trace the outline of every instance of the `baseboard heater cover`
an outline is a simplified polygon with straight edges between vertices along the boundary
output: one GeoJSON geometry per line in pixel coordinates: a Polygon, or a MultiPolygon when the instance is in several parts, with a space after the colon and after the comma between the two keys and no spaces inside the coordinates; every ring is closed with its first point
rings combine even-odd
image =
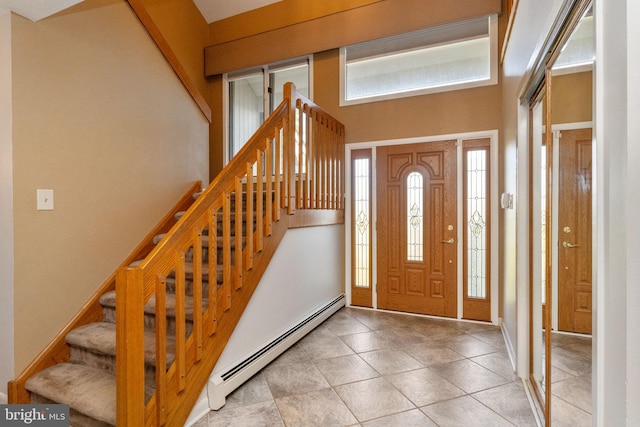
{"type": "Polygon", "coordinates": [[[207,390],[209,406],[212,410],[218,410],[224,406],[227,396],[289,348],[345,305],[345,295],[341,294],[309,315],[303,320],[244,359],[231,368],[220,374],[212,376],[208,382],[207,390]]]}

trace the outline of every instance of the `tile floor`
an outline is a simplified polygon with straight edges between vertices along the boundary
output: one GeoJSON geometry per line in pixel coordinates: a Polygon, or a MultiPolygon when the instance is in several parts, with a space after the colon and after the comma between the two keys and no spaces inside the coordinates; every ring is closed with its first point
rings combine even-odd
{"type": "Polygon", "coordinates": [[[229,396],[226,405],[218,412],[211,412],[196,423],[196,427],[217,426],[364,426],[368,427],[413,426],[537,426],[522,382],[513,373],[500,329],[490,325],[347,308],[343,308],[229,396]]]}
{"type": "Polygon", "coordinates": [[[552,354],[551,391],[552,395],[551,422],[552,426],[566,426],[575,427],[592,425],[592,342],[591,337],[553,333],[552,338],[552,354]]]}

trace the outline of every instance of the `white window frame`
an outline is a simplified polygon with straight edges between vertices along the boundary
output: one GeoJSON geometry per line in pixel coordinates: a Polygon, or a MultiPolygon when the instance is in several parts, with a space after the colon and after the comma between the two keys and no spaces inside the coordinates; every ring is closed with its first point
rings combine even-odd
{"type": "Polygon", "coordinates": [[[230,103],[229,82],[233,80],[255,74],[262,73],[263,77],[263,99],[265,115],[265,119],[269,116],[266,112],[270,111],[269,79],[268,77],[271,72],[291,67],[306,62],[308,66],[308,70],[309,88],[308,86],[309,99],[313,100],[313,55],[307,55],[270,64],[257,66],[241,70],[222,74],[222,79],[223,91],[222,95],[223,101],[223,150],[224,166],[228,163],[232,157],[230,151],[230,137],[229,133],[230,119],[229,111],[230,103]]]}
{"type": "MultiPolygon", "coordinates": [[[[392,93],[347,100],[346,97],[347,75],[346,71],[347,61],[347,50],[349,46],[340,48],[340,106],[347,106],[393,99],[423,95],[493,85],[498,84],[498,20],[497,13],[483,17],[475,18],[471,20],[449,24],[431,28],[429,31],[438,31],[439,28],[445,31],[451,31],[452,26],[463,24],[464,22],[477,21],[484,19],[488,19],[488,26],[490,45],[489,51],[490,69],[490,76],[486,79],[455,83],[438,85],[415,90],[399,91],[392,93]]],[[[391,38],[386,38],[362,43],[354,46],[364,46],[368,45],[372,46],[387,41],[391,38]]],[[[439,45],[445,45],[450,42],[460,42],[460,38],[452,38],[439,45]]],[[[386,54],[393,55],[401,51],[390,51],[386,54]]]]}

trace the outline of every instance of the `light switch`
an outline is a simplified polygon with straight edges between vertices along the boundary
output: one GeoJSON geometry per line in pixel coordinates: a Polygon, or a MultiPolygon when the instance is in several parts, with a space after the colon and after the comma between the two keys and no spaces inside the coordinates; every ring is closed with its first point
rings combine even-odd
{"type": "Polygon", "coordinates": [[[52,189],[37,189],[37,210],[54,210],[54,194],[52,189]]]}

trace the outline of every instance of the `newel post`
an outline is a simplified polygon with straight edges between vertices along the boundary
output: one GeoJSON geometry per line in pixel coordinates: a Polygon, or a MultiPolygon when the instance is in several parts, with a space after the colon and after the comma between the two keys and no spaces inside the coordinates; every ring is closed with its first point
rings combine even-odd
{"type": "Polygon", "coordinates": [[[286,172],[285,184],[286,188],[288,205],[287,209],[289,214],[294,214],[296,207],[296,176],[295,172],[296,156],[295,157],[296,140],[295,136],[296,132],[296,112],[297,108],[296,104],[297,98],[295,85],[291,82],[287,82],[284,87],[284,96],[288,101],[288,118],[284,136],[285,152],[285,168],[286,172]]]}
{"type": "Polygon", "coordinates": [[[116,418],[118,426],[143,426],[145,422],[144,418],[145,410],[144,381],[144,297],[143,274],[142,269],[129,267],[118,270],[116,278],[116,418]]]}

